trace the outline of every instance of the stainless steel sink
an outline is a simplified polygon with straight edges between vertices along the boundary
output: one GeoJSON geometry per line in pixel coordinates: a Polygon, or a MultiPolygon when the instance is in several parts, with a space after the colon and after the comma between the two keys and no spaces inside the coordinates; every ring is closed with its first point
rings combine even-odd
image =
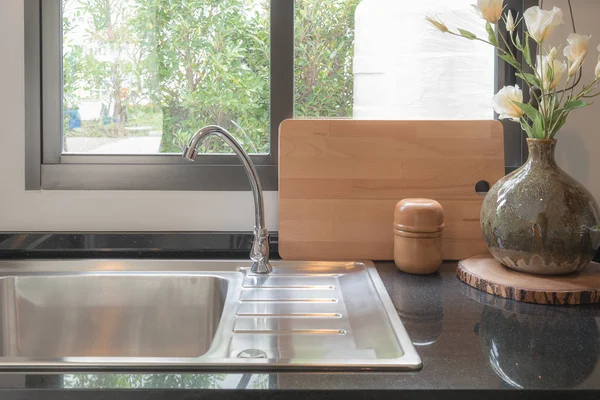
{"type": "Polygon", "coordinates": [[[2,348],[0,354],[4,357],[64,358],[82,357],[199,357],[209,350],[222,314],[228,283],[227,279],[212,276],[126,275],[47,275],[6,277],[0,280],[1,294],[2,348]]]}
{"type": "Polygon", "coordinates": [[[0,261],[0,312],[1,334],[0,370],[67,370],[216,369],[238,370],[305,369],[418,369],[421,363],[371,262],[326,263],[274,261],[272,274],[258,275],[250,272],[250,262],[172,260],[103,260],[29,261],[0,261]]]}

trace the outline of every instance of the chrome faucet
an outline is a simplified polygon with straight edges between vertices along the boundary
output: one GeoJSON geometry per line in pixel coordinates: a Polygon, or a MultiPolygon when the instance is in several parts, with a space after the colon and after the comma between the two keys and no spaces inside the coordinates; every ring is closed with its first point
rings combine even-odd
{"type": "Polygon", "coordinates": [[[248,155],[236,139],[226,130],[219,126],[213,125],[202,128],[194,134],[183,153],[183,157],[188,160],[194,161],[198,153],[197,147],[209,136],[214,135],[221,139],[230,146],[241,161],[245,169],[249,179],[254,199],[255,213],[255,223],[253,244],[250,254],[250,258],[253,262],[251,269],[252,273],[265,274],[272,271],[272,267],[269,261],[269,236],[268,231],[265,226],[263,194],[261,184],[255,166],[248,155]]]}

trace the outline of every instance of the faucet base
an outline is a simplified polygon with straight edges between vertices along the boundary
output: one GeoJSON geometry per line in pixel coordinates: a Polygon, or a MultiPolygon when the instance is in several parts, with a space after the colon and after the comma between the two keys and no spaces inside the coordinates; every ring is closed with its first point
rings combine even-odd
{"type": "Polygon", "coordinates": [[[272,268],[269,262],[269,234],[267,228],[255,228],[254,235],[254,239],[250,255],[251,260],[254,261],[251,270],[253,273],[264,274],[272,272],[272,268]]]}
{"type": "Polygon", "coordinates": [[[273,269],[270,263],[270,262],[263,260],[258,260],[260,261],[256,261],[252,264],[251,271],[252,273],[261,274],[266,274],[271,273],[273,269]]]}

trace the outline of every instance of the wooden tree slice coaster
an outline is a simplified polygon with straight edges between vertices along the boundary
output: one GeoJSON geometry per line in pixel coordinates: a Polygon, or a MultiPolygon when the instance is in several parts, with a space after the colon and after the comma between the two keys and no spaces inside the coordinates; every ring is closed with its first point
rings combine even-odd
{"type": "Polygon", "coordinates": [[[532,275],[515,271],[504,266],[489,255],[481,255],[460,261],[457,271],[457,275],[460,280],[477,289],[491,294],[518,301],[530,303],[550,305],[562,305],[593,304],[600,303],[600,264],[593,262],[578,273],[561,276],[552,276],[532,275]]]}

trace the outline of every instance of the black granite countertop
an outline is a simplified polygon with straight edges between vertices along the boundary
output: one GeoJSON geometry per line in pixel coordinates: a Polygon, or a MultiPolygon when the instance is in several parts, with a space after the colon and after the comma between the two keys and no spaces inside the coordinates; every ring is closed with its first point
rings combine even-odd
{"type": "MultiPolygon", "coordinates": [[[[416,372],[390,373],[371,372],[337,373],[322,372],[241,374],[237,373],[94,373],[0,374],[0,399],[7,399],[211,399],[335,399],[479,399],[483,396],[489,399],[553,398],[600,399],[600,353],[599,306],[542,306],[519,303],[485,294],[463,284],[455,277],[456,263],[446,262],[439,273],[427,276],[415,276],[399,272],[392,262],[377,262],[377,269],[404,324],[423,362],[423,370],[416,372]]],[[[129,234],[6,234],[0,236],[0,258],[107,257],[215,258],[215,256],[246,258],[249,235],[129,234]]]]}
{"type": "MultiPolygon", "coordinates": [[[[169,232],[141,233],[49,233],[0,233],[0,258],[109,258],[184,258],[189,259],[234,258],[243,259],[247,257],[252,243],[252,234],[247,232],[226,233],[214,232],[189,232],[185,233],[169,232]]],[[[270,248],[272,257],[278,257],[278,233],[270,233],[270,248]]]]}

